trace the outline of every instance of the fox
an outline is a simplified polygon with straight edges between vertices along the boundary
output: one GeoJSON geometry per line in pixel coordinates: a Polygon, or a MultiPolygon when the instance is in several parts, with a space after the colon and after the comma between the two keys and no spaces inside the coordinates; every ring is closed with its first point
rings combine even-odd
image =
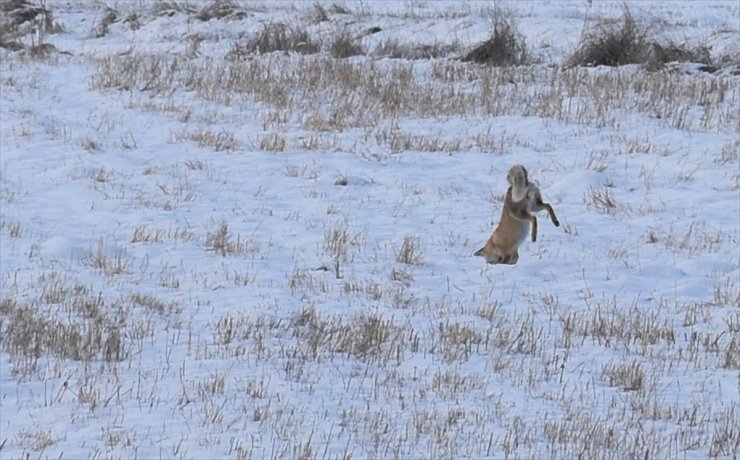
{"type": "Polygon", "coordinates": [[[546,209],[555,226],[559,226],[559,222],[551,205],[543,201],[538,187],[529,181],[526,167],[519,165],[514,165],[507,174],[507,180],[510,185],[507,190],[504,201],[501,218],[497,227],[492,235],[483,247],[474,253],[474,256],[483,256],[488,264],[504,264],[515,265],[519,260],[518,249],[527,237],[530,231],[530,223],[532,228],[532,241],[536,241],[537,233],[537,220],[533,213],[546,209]]]}

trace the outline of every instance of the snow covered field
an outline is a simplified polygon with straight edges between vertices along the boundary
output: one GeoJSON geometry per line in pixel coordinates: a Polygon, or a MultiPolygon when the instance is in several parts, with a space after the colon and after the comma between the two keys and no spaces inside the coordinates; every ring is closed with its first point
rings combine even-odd
{"type": "Polygon", "coordinates": [[[43,32],[18,34],[25,51],[0,50],[0,459],[213,458],[737,458],[740,454],[740,81],[740,5],[735,1],[628,2],[632,16],[658,39],[705,48],[721,69],[711,74],[690,61],[647,72],[641,65],[562,68],[592,23],[623,16],[622,3],[597,1],[459,2],[94,2],[47,1],[53,17],[43,32]],[[489,266],[471,254],[482,246],[499,220],[508,168],[523,163],[559,216],[559,229],[540,214],[538,242],[524,242],[517,266],[489,266]],[[456,59],[489,36],[496,14],[514,20],[529,48],[532,64],[493,68],[456,59]],[[285,33],[305,32],[295,51],[254,52],[250,44],[278,23],[285,33]],[[334,54],[359,45],[359,55],[336,59],[334,54]]]}

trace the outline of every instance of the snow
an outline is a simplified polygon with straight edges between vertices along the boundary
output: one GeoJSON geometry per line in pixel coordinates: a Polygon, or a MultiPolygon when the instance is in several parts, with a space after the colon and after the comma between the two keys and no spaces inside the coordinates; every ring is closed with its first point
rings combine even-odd
{"type": "MultiPolygon", "coordinates": [[[[138,10],[143,26],[134,32],[120,20],[100,39],[90,33],[105,13],[99,2],[48,2],[65,31],[45,38],[66,53],[39,60],[0,48],[0,259],[0,457],[9,458],[570,458],[580,455],[613,458],[735,458],[740,451],[740,164],[738,158],[740,78],[725,72],[706,74],[687,64],[652,75],[635,66],[562,71],[555,67],[576,47],[587,19],[622,14],[622,2],[496,2],[516,17],[519,28],[544,63],[510,72],[511,83],[496,85],[489,107],[479,101],[485,68],[448,59],[410,61],[360,55],[344,61],[387,77],[410,67],[419,97],[440,102],[438,106],[379,113],[374,95],[353,92],[347,119],[327,126],[343,92],[329,87],[299,93],[283,107],[257,89],[236,93],[217,86],[209,94],[181,82],[192,65],[206,75],[228,67],[223,58],[235,42],[254,36],[264,23],[293,20],[324,39],[343,27],[359,32],[378,25],[382,32],[360,37],[368,51],[389,40],[412,44],[459,44],[463,50],[488,37],[493,10],[490,2],[348,2],[326,22],[312,22],[313,2],[245,2],[246,19],[197,21],[183,12],[154,18],[140,2],[110,2],[122,15],[138,10]],[[542,212],[537,242],[524,241],[517,266],[489,265],[474,256],[498,222],[509,166],[523,163],[562,222],[557,229],[542,212]],[[109,59],[113,65],[127,56],[149,56],[182,65],[168,91],[97,87],[96,80],[109,59]],[[629,84],[586,92],[593,78],[629,84]],[[101,330],[90,356],[73,356],[96,332],[101,330]],[[456,106],[456,95],[472,95],[473,107],[456,106]],[[402,262],[403,243],[414,245],[410,264],[402,262]],[[285,147],[270,149],[269,139],[284,139],[285,147]],[[229,231],[225,247],[216,238],[224,227],[229,231]],[[437,78],[435,65],[449,67],[445,78],[437,78]],[[117,342],[123,355],[109,354],[117,342]]],[[[628,2],[636,20],[658,24],[662,36],[711,45],[713,56],[738,56],[740,6],[735,2],[628,2]]],[[[278,53],[250,57],[241,70],[262,61],[278,87],[286,79],[329,58],[278,53]]]]}

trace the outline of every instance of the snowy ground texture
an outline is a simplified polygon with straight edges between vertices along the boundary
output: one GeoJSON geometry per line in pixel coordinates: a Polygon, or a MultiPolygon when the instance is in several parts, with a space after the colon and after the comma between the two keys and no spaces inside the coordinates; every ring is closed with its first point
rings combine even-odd
{"type": "Polygon", "coordinates": [[[17,25],[18,51],[0,47],[0,256],[0,456],[4,459],[249,458],[737,458],[740,454],[740,114],[740,78],[737,73],[740,7],[736,1],[628,2],[632,16],[656,38],[707,50],[721,69],[709,74],[691,62],[662,66],[562,67],[590,26],[609,17],[621,22],[622,3],[597,1],[455,2],[181,2],[49,1],[50,23],[17,25]],[[517,266],[488,266],[472,255],[490,235],[500,215],[508,167],[524,163],[562,221],[558,229],[542,214],[538,242],[525,241],[517,266]],[[507,69],[457,59],[489,36],[496,15],[513,20],[527,43],[532,63],[507,69]],[[267,29],[302,35],[289,52],[251,46],[267,29]],[[333,57],[354,46],[357,56],[333,57]]]}

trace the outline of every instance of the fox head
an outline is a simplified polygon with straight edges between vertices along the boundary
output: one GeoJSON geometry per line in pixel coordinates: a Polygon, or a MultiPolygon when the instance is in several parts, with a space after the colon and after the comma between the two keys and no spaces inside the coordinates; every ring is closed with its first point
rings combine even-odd
{"type": "Polygon", "coordinates": [[[507,180],[512,188],[512,197],[513,201],[520,201],[525,197],[529,183],[528,180],[528,174],[526,168],[522,165],[513,165],[510,169],[507,175],[507,180]]]}

